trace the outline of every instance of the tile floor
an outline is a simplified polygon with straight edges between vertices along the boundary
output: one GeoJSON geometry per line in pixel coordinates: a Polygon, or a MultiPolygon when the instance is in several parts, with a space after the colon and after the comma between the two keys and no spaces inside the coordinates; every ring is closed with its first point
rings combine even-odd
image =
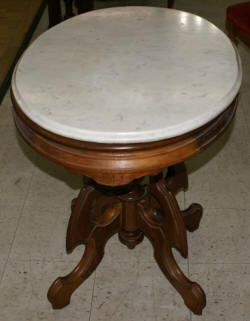
{"type": "MultiPolygon", "coordinates": [[[[183,270],[189,277],[202,285],[207,295],[207,305],[201,317],[191,314],[177,294],[162,275],[153,259],[151,246],[146,240],[133,251],[128,250],[118,242],[117,237],[112,238],[107,247],[105,258],[94,274],[72,296],[71,305],[62,310],[53,311],[46,298],[46,293],[49,286],[56,277],[68,273],[79,259],[83,250],[83,246],[78,247],[71,255],[66,255],[64,248],[66,226],[69,215],[71,198],[76,195],[81,183],[80,177],[69,173],[63,168],[39,156],[26,145],[15,131],[11,115],[11,101],[8,93],[0,107],[0,236],[1,243],[0,260],[0,321],[76,320],[87,321],[165,321],[250,321],[250,124],[250,50],[241,43],[238,48],[242,58],[244,75],[239,106],[235,121],[223,136],[213,146],[187,162],[191,188],[185,193],[179,193],[178,198],[182,206],[187,206],[192,202],[200,202],[204,207],[204,216],[199,230],[189,236],[189,259],[185,260],[176,253],[177,260],[183,270]]],[[[220,0],[176,0],[176,8],[192,12],[207,18],[223,29],[226,6],[236,1],[220,0]]],[[[34,38],[47,28],[47,17],[45,13],[36,31],[34,38]]],[[[103,2],[97,2],[98,8],[107,5],[103,2]]],[[[155,1],[155,5],[161,5],[162,3],[155,1]]],[[[113,5],[120,4],[116,0],[113,5]]]]}

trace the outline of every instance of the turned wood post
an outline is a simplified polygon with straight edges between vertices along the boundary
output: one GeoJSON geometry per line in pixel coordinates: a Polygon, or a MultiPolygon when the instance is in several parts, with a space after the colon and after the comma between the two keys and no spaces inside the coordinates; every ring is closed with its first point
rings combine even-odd
{"type": "Polygon", "coordinates": [[[122,203],[121,224],[119,235],[119,240],[129,248],[132,249],[143,240],[143,233],[138,229],[137,218],[137,203],[145,194],[145,190],[139,188],[139,186],[135,186],[132,191],[126,194],[118,197],[122,203]]]}

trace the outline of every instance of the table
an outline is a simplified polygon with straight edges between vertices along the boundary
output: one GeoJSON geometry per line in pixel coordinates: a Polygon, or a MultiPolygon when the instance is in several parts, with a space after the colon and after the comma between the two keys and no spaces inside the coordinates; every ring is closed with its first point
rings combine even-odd
{"type": "Polygon", "coordinates": [[[48,292],[48,298],[54,309],[61,308],[69,304],[72,293],[95,269],[103,257],[105,244],[112,235],[118,232],[120,241],[132,249],[143,240],[144,235],[150,239],[154,249],[154,256],[162,272],[181,295],[187,307],[195,314],[201,314],[206,302],[205,295],[201,287],[187,278],[176,263],[172,253],[172,247],[176,247],[185,258],[188,254],[187,231],[197,230],[202,214],[202,207],[195,203],[182,212],[174,196],[180,188],[187,188],[188,183],[184,160],[199,152],[208,146],[223,133],[233,119],[237,105],[237,95],[241,84],[242,72],[238,53],[224,33],[205,19],[185,12],[151,7],[121,7],[93,11],[68,20],[44,33],[28,48],[16,67],[12,81],[12,96],[16,126],[23,137],[37,152],[75,172],[83,174],[84,184],[77,198],[72,201],[72,210],[67,232],[66,245],[67,251],[72,251],[80,242],[85,244],[85,251],[79,263],[71,273],[54,281],[48,292]],[[141,179],[149,175],[149,184],[143,184],[141,179]],[[167,176],[161,173],[168,166],[167,176]]]}

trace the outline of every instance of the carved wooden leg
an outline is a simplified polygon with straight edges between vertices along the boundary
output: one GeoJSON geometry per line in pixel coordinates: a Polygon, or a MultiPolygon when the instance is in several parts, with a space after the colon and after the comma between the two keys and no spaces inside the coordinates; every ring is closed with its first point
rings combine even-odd
{"type": "Polygon", "coordinates": [[[206,304],[206,298],[204,293],[201,287],[196,283],[189,280],[183,273],[178,266],[173,256],[166,232],[168,232],[163,228],[163,224],[159,222],[152,210],[149,204],[144,200],[138,204],[139,217],[138,224],[141,231],[148,237],[152,244],[154,249],[154,255],[157,262],[160,268],[164,274],[170,282],[181,295],[186,305],[193,313],[197,314],[201,314],[203,309],[206,304]]]}
{"type": "MultiPolygon", "coordinates": [[[[167,188],[171,190],[175,195],[179,189],[184,189],[184,190],[188,188],[188,178],[186,168],[184,163],[183,163],[173,166],[169,167],[166,179],[166,184],[167,188]]],[[[185,210],[181,211],[184,221],[187,230],[191,232],[195,231],[199,226],[200,221],[202,217],[202,208],[201,204],[193,203],[185,210]]]]}
{"type": "Polygon", "coordinates": [[[72,251],[75,247],[81,243],[85,243],[93,227],[93,223],[91,223],[89,219],[90,209],[93,202],[97,195],[97,192],[94,187],[90,186],[84,186],[81,190],[77,198],[72,201],[72,213],[70,217],[68,226],[67,230],[66,245],[67,252],[72,251]]]}
{"type": "Polygon", "coordinates": [[[144,194],[143,190],[135,188],[130,192],[119,197],[122,204],[121,227],[119,233],[119,237],[120,241],[124,244],[130,249],[132,249],[142,241],[144,236],[142,232],[138,229],[137,218],[137,205],[136,207],[137,202],[144,194]]]}
{"type": "Polygon", "coordinates": [[[100,262],[103,257],[104,253],[104,248],[107,241],[112,235],[118,232],[120,223],[119,214],[120,213],[116,213],[116,216],[112,215],[107,217],[112,219],[112,221],[103,222],[103,225],[96,225],[90,235],[86,242],[86,246],[85,251],[79,263],[76,267],[71,273],[64,277],[60,277],[54,281],[50,288],[48,292],[48,299],[51,303],[54,309],[58,309],[62,308],[70,303],[70,299],[73,292],[81,285],[83,281],[87,279],[96,268],[100,262]]]}
{"type": "Polygon", "coordinates": [[[164,225],[163,223],[162,229],[164,229],[167,239],[171,244],[177,248],[184,257],[187,257],[188,253],[187,239],[186,230],[183,219],[182,215],[175,197],[172,191],[167,188],[164,178],[157,179],[159,178],[151,177],[150,190],[151,194],[157,199],[161,207],[163,215],[163,219],[164,225]]]}

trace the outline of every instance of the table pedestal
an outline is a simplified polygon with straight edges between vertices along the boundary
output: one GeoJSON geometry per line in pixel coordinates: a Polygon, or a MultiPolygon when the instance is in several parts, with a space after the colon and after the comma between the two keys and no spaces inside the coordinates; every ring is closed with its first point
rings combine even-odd
{"type": "Polygon", "coordinates": [[[68,252],[72,251],[77,245],[82,243],[86,246],[83,256],[74,270],[66,276],[57,278],[51,286],[48,292],[48,298],[54,309],[59,309],[69,304],[71,295],[80,284],[91,275],[98,265],[103,257],[105,244],[111,236],[118,232],[120,241],[132,249],[143,240],[144,234],[151,242],[154,249],[154,256],[160,268],[169,281],[181,295],[187,307],[195,314],[201,314],[206,302],[205,294],[198,284],[189,280],[180,269],[173,256],[171,248],[176,247],[185,259],[188,255],[187,236],[186,230],[193,231],[197,229],[202,215],[202,207],[198,204],[192,204],[188,209],[181,211],[176,200],[175,195],[178,190],[187,187],[188,183],[186,170],[183,163],[169,168],[166,178],[161,175],[151,177],[148,185],[142,185],[140,180],[136,180],[128,185],[117,187],[108,187],[100,185],[89,179],[84,179],[84,186],[81,190],[78,197],[72,201],[72,213],[70,218],[67,232],[66,247],[68,252]]]}

